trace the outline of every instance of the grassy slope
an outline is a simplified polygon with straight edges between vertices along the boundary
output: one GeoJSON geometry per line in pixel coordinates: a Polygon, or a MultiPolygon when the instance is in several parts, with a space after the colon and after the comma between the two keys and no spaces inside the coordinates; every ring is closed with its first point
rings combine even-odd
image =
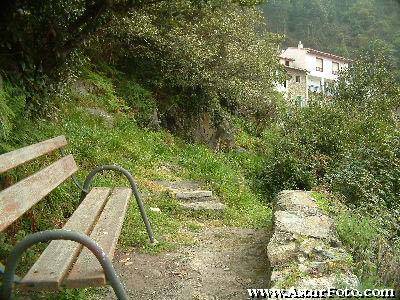
{"type": "Polygon", "coordinates": [[[333,218],[335,223],[337,232],[340,239],[343,244],[352,255],[353,260],[352,265],[353,272],[358,276],[362,289],[392,288],[396,289],[396,282],[398,267],[400,260],[400,244],[391,242],[387,237],[387,233],[384,226],[376,219],[356,209],[350,210],[334,195],[324,192],[313,192],[313,196],[322,210],[333,218]]]}
{"type": "MultiPolygon", "coordinates": [[[[149,131],[136,126],[137,122],[144,119],[143,114],[137,112],[137,107],[148,111],[151,94],[123,75],[112,76],[86,70],[84,79],[86,92],[80,94],[76,92],[69,96],[67,101],[57,105],[59,110],[52,118],[34,121],[20,120],[11,141],[0,143],[1,148],[7,151],[61,134],[65,134],[70,142],[66,152],[73,153],[80,168],[77,176],[81,182],[91,169],[97,165],[113,163],[120,165],[131,171],[137,181],[140,190],[145,196],[145,205],[157,238],[161,242],[155,247],[148,246],[146,233],[134,201],[132,201],[120,241],[120,247],[141,251],[156,252],[170,250],[182,244],[193,243],[190,233],[204,226],[218,226],[229,225],[245,227],[261,227],[270,225],[271,209],[265,198],[269,195],[264,195],[251,187],[255,184],[254,172],[264,164],[263,158],[256,154],[258,148],[262,147],[264,154],[268,155],[269,140],[274,138],[274,131],[272,127],[262,139],[257,139],[245,133],[238,124],[237,144],[247,150],[216,153],[202,145],[190,144],[166,131],[149,131]],[[174,200],[151,182],[158,179],[171,180],[189,179],[201,181],[207,187],[215,192],[228,207],[225,213],[221,215],[190,214],[182,211],[174,200]],[[114,117],[113,125],[103,119],[86,112],[89,107],[102,108],[114,117]],[[153,213],[148,207],[159,207],[162,213],[153,213]]],[[[362,279],[364,287],[382,286],[376,274],[377,262],[374,254],[376,249],[380,247],[383,228],[371,218],[343,209],[337,209],[336,205],[325,199],[323,202],[336,221],[341,239],[353,254],[355,271],[362,279]]],[[[34,208],[33,214],[27,215],[5,235],[0,233],[0,261],[3,262],[12,245],[32,231],[32,224],[38,230],[57,228],[61,226],[79,204],[79,192],[70,179],[34,208]]],[[[43,299],[86,299],[96,290],[69,290],[53,295],[38,293],[37,297],[43,299]]],[[[95,184],[99,186],[125,185],[124,179],[111,173],[107,173],[96,178],[95,184]]],[[[20,273],[25,272],[44,247],[43,245],[28,251],[21,262],[20,273]]],[[[21,168],[11,174],[18,179],[40,167],[51,158],[32,163],[27,167],[21,168]]]]}
{"type": "MultiPolygon", "coordinates": [[[[123,107],[125,102],[115,90],[113,82],[102,75],[91,73],[87,79],[97,86],[94,92],[73,95],[70,101],[63,104],[56,118],[34,121],[20,121],[12,142],[7,144],[7,148],[19,147],[62,134],[66,135],[69,143],[66,151],[73,154],[80,168],[77,176],[81,182],[91,169],[97,165],[115,163],[129,170],[134,176],[141,192],[145,195],[145,205],[156,236],[160,242],[155,248],[148,245],[146,233],[134,201],[131,204],[120,241],[122,247],[136,247],[135,251],[147,250],[153,252],[171,249],[181,244],[191,243],[190,232],[198,229],[203,226],[226,225],[248,227],[260,227],[270,225],[271,210],[260,194],[251,189],[252,182],[249,171],[255,168],[260,162],[260,158],[251,151],[216,153],[202,145],[189,144],[165,131],[152,132],[138,127],[130,110],[123,107]],[[181,210],[174,199],[158,189],[152,181],[157,179],[170,180],[188,179],[201,181],[207,187],[215,192],[227,206],[227,210],[221,215],[190,214],[181,210]],[[114,118],[112,125],[100,117],[87,113],[87,107],[98,107],[108,111],[114,118]],[[162,213],[151,212],[148,207],[159,207],[162,213]]],[[[78,205],[79,192],[69,180],[33,209],[35,217],[25,218],[11,230],[17,235],[0,236],[0,257],[2,262],[9,249],[9,244],[14,243],[31,231],[33,219],[38,230],[59,227],[69,216],[78,205]]],[[[110,172],[96,178],[96,186],[125,185],[124,179],[110,172]]],[[[36,247],[25,256],[20,271],[25,271],[43,247],[36,247]]],[[[55,299],[70,299],[84,298],[85,290],[65,292],[55,295],[55,299]]],[[[21,177],[30,171],[38,169],[43,161],[21,168],[12,174],[16,177],[21,177]]],[[[243,147],[250,143],[249,138],[243,134],[240,142],[243,147]]]]}

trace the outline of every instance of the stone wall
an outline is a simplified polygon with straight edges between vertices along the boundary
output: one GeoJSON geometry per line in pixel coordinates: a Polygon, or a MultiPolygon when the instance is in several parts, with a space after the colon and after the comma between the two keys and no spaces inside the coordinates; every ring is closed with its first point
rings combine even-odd
{"type": "Polygon", "coordinates": [[[333,220],[321,211],[312,197],[310,192],[302,191],[282,191],[276,198],[274,209],[274,226],[271,238],[267,247],[268,256],[272,270],[271,277],[271,288],[321,289],[336,288],[356,288],[360,285],[357,278],[351,271],[351,256],[345,251],[337,237],[333,220]]]}
{"type": "Polygon", "coordinates": [[[297,98],[299,98],[303,99],[308,98],[308,94],[307,77],[306,72],[304,71],[292,69],[287,69],[289,77],[290,77],[287,81],[287,100],[293,102],[300,100],[297,98]],[[296,76],[300,76],[300,82],[296,82],[296,76]]]}

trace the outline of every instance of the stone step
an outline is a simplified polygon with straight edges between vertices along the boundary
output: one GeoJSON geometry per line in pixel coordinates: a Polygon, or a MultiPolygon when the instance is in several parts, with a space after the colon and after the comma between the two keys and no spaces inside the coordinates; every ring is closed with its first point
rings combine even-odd
{"type": "Polygon", "coordinates": [[[223,203],[216,201],[202,201],[200,202],[196,202],[180,203],[181,207],[187,210],[198,211],[222,211],[225,209],[225,205],[223,203]]]}
{"type": "Polygon", "coordinates": [[[171,194],[179,200],[185,200],[185,201],[190,200],[203,201],[208,199],[206,198],[211,198],[212,196],[212,191],[204,190],[194,190],[190,191],[179,190],[175,191],[171,191],[171,194]]]}

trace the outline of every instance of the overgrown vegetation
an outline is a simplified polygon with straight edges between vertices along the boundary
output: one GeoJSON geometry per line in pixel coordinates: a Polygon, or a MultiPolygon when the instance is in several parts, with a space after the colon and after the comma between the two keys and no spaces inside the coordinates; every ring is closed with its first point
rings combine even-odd
{"type": "Polygon", "coordinates": [[[291,107],[284,109],[269,141],[273,146],[272,155],[268,155],[264,168],[260,173],[260,183],[266,192],[273,195],[283,189],[312,189],[323,188],[333,193],[352,210],[339,217],[339,229],[341,236],[352,250],[356,259],[359,273],[366,281],[399,286],[399,275],[392,271],[390,278],[380,276],[390,264],[396,265],[400,256],[398,247],[399,241],[400,225],[400,141],[399,120],[395,110],[400,106],[400,88],[391,71],[390,56],[379,42],[373,45],[343,74],[333,92],[333,97],[330,102],[315,100],[306,108],[291,107]],[[379,246],[385,247],[391,262],[380,263],[377,255],[379,246]],[[370,265],[361,268],[366,261],[370,265]]]}
{"type": "MultiPolygon", "coordinates": [[[[355,269],[366,287],[399,287],[399,275],[400,197],[400,142],[399,123],[400,91],[395,61],[398,38],[392,28],[398,24],[397,11],[390,11],[381,41],[368,42],[371,27],[355,39],[349,32],[357,23],[338,31],[342,42],[335,47],[314,32],[332,18],[324,7],[349,7],[353,9],[332,12],[334,18],[346,24],[361,2],[368,8],[358,12],[367,25],[372,23],[362,17],[377,1],[329,1],[322,7],[320,1],[312,1],[312,10],[325,12],[311,23],[293,20],[293,8],[308,8],[305,1],[270,1],[265,7],[272,22],[277,22],[282,14],[298,25],[298,30],[278,32],[288,33],[291,40],[298,39],[321,50],[338,50],[338,54],[347,55],[347,47],[364,50],[353,65],[343,73],[328,102],[315,99],[305,109],[284,103],[273,87],[283,74],[276,57],[282,36],[271,33],[257,7],[258,1],[213,0],[209,1],[182,0],[164,1],[10,1],[0,4],[0,148],[1,153],[64,133],[70,142],[69,151],[73,153],[81,169],[78,174],[80,181],[96,164],[117,163],[132,171],[146,197],[146,207],[157,206],[162,213],[148,212],[161,243],[156,248],[148,247],[145,232],[135,205],[131,205],[121,240],[122,245],[156,253],[192,242],[190,233],[204,226],[223,225],[261,227],[270,224],[270,200],[282,189],[312,189],[326,191],[319,199],[321,205],[336,218],[339,235],[353,255],[355,269]],[[158,179],[192,179],[201,181],[215,192],[229,208],[221,215],[189,214],[181,210],[176,202],[151,182],[158,179]],[[234,142],[223,151],[212,150],[205,144],[193,143],[188,128],[195,125],[206,131],[201,116],[210,116],[212,138],[217,138],[229,131],[234,142]],[[272,7],[286,6],[278,15],[272,7]],[[312,30],[306,36],[304,26],[312,30]]],[[[79,191],[69,181],[1,236],[0,257],[2,261],[14,243],[31,232],[61,226],[78,205],[79,191]]],[[[11,173],[11,179],[17,180],[47,162],[48,157],[11,173]]],[[[53,299],[84,299],[91,292],[84,290],[58,293],[53,299]]],[[[19,270],[25,271],[44,246],[40,246],[28,251],[19,270]]],[[[124,184],[121,178],[107,174],[97,180],[99,185],[124,184]]],[[[389,1],[376,12],[377,17],[398,3],[389,1]]]]}
{"type": "MultiPolygon", "coordinates": [[[[251,174],[246,170],[255,168],[261,158],[254,153],[233,151],[228,153],[216,153],[204,145],[190,144],[164,130],[156,131],[140,128],[142,101],[155,101],[144,88],[120,73],[118,79],[125,77],[124,81],[113,81],[109,76],[116,71],[112,69],[104,69],[102,73],[86,70],[78,85],[74,86],[69,103],[59,103],[58,118],[35,120],[27,119],[19,121],[13,135],[1,144],[6,151],[64,133],[69,140],[68,152],[73,153],[80,168],[78,178],[82,181],[93,167],[102,164],[115,163],[125,167],[133,173],[142,193],[146,195],[146,207],[159,207],[162,213],[147,211],[156,235],[160,242],[156,247],[149,246],[147,236],[135,202],[132,201],[120,241],[123,247],[134,247],[139,251],[157,252],[171,250],[180,245],[194,243],[190,233],[206,226],[228,225],[250,227],[262,227],[270,225],[270,206],[264,202],[260,193],[251,189],[251,174]],[[174,199],[154,185],[153,180],[198,180],[215,192],[229,208],[222,214],[193,214],[183,211],[174,199]],[[112,120],[87,112],[93,106],[112,116],[112,120]]],[[[76,208],[79,201],[79,190],[73,185],[72,181],[68,181],[35,207],[30,214],[1,235],[0,254],[3,261],[13,245],[29,233],[34,231],[60,227],[76,208]]],[[[124,179],[109,173],[96,179],[96,185],[103,186],[125,185],[124,179]]],[[[20,168],[11,174],[14,180],[21,178],[49,162],[51,158],[35,162],[27,168],[20,168]]],[[[29,251],[22,261],[19,271],[23,274],[45,246],[40,246],[29,251]]],[[[59,293],[59,299],[75,299],[96,292],[88,290],[59,293]]],[[[37,295],[46,299],[49,294],[37,295]]]]}
{"type": "Polygon", "coordinates": [[[268,191],[278,191],[282,188],[291,188],[310,189],[318,185],[327,185],[334,191],[344,195],[348,204],[356,207],[361,206],[384,207],[393,211],[393,216],[398,216],[398,204],[400,170],[398,166],[399,160],[399,136],[398,119],[394,110],[400,105],[399,86],[394,79],[390,70],[390,64],[385,51],[378,46],[378,49],[366,51],[364,55],[343,74],[333,92],[334,96],[330,103],[316,100],[305,108],[290,107],[282,111],[280,123],[276,128],[274,140],[274,153],[265,168],[262,183],[268,191]]]}
{"type": "Polygon", "coordinates": [[[275,94],[273,87],[274,82],[283,76],[276,58],[280,37],[268,32],[262,14],[254,6],[255,1],[198,1],[194,0],[154,1],[100,1],[75,1],[70,3],[63,1],[7,1],[2,12],[4,30],[0,34],[1,41],[0,50],[2,54],[0,62],[6,79],[21,82],[25,90],[27,109],[37,114],[47,115],[54,104],[54,93],[66,97],[65,93],[80,69],[90,61],[95,65],[112,64],[116,66],[152,92],[156,102],[152,113],[169,129],[186,130],[181,126],[182,120],[208,111],[216,127],[221,126],[231,112],[258,115],[267,115],[273,110],[275,94]]]}
{"type": "Polygon", "coordinates": [[[362,207],[349,209],[337,195],[333,195],[324,190],[312,193],[320,208],[327,214],[334,218],[338,234],[340,239],[351,252],[353,259],[352,263],[354,269],[361,280],[362,288],[386,288],[389,286],[397,288],[399,285],[398,269],[400,265],[399,247],[400,243],[395,232],[388,230],[386,226],[382,226],[381,219],[371,215],[362,207]]]}

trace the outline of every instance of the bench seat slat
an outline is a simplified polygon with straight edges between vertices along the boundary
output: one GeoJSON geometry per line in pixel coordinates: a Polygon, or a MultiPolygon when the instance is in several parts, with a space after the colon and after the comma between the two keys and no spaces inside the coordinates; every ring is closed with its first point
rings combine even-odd
{"type": "Polygon", "coordinates": [[[49,153],[55,150],[67,145],[67,139],[63,136],[60,136],[35,144],[22,148],[0,155],[0,174],[12,169],[18,166],[34,159],[41,156],[49,153]]]}
{"type": "MultiPolygon", "coordinates": [[[[21,283],[21,287],[28,289],[51,290],[55,290],[59,289],[60,284],[68,272],[82,248],[81,244],[71,241],[66,241],[59,240],[52,241],[29,271],[23,279],[21,283]]],[[[63,229],[76,231],[89,235],[101,212],[111,191],[111,188],[93,188],[85,198],[64,226],[63,229]]]]}
{"type": "Polygon", "coordinates": [[[72,155],[68,155],[55,162],[49,166],[0,192],[0,231],[2,231],[6,228],[34,205],[62,183],[74,173],[78,170],[77,166],[72,155]]]}
{"type": "MultiPolygon", "coordinates": [[[[114,254],[123,223],[129,200],[132,192],[130,188],[116,188],[112,193],[90,236],[94,240],[99,244],[110,259],[112,259],[114,254]]],[[[82,250],[82,251],[68,276],[64,281],[63,286],[70,288],[75,288],[91,286],[101,286],[106,284],[106,279],[102,268],[96,257],[86,248],[82,250]]]]}

